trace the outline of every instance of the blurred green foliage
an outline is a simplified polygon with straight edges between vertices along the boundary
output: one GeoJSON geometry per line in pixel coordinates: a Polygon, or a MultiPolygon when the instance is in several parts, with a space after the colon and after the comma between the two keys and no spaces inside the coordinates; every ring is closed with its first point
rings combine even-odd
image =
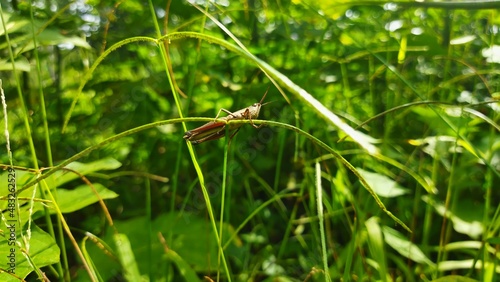
{"type": "MultiPolygon", "coordinates": [[[[338,162],[300,135],[279,128],[245,126],[230,145],[226,197],[223,204],[221,194],[225,141],[206,142],[195,148],[216,216],[224,210],[224,236],[235,235],[233,243],[226,251],[233,281],[324,281],[326,272],[333,280],[430,281],[451,273],[484,281],[498,280],[498,256],[494,250],[498,231],[500,167],[498,47],[500,43],[498,1],[487,1],[497,9],[481,9],[477,6],[431,7],[433,2],[327,1],[214,1],[206,8],[254,54],[311,94],[353,127],[388,110],[358,129],[374,140],[383,157],[369,155],[350,139],[337,143],[345,134],[318,117],[309,105],[298,102],[293,95],[282,96],[257,66],[220,46],[189,38],[165,43],[170,60],[165,62],[159,47],[147,42],[129,43],[111,52],[97,67],[79,95],[78,89],[95,60],[114,44],[138,36],[157,38],[150,6],[154,11],[163,34],[179,31],[195,31],[231,41],[228,35],[189,3],[205,1],[129,1],[46,1],[2,3],[4,25],[0,33],[0,69],[8,110],[8,129],[15,165],[23,168],[50,167],[46,142],[48,134],[55,165],[116,134],[153,122],[180,117],[165,70],[167,64],[181,95],[181,107],[185,116],[214,117],[220,108],[235,111],[259,101],[266,89],[271,86],[260,118],[295,125],[331,146],[362,172],[392,213],[409,225],[414,234],[407,234],[386,217],[357,179],[338,162]],[[321,159],[322,169],[329,269],[322,269],[319,229],[315,203],[313,163],[321,159]],[[438,195],[428,194],[412,173],[438,189],[438,195]],[[79,97],[65,133],[61,127],[75,97],[79,97]],[[34,165],[24,119],[30,127],[38,165],[34,165]],[[45,132],[39,91],[43,92],[49,132],[45,132]],[[13,52],[15,65],[9,59],[9,47],[13,52]],[[25,101],[25,110],[21,105],[18,90],[25,101]],[[33,32],[36,36],[37,55],[34,51],[33,32]],[[437,104],[411,104],[430,100],[437,104]],[[464,245],[468,240],[480,245],[464,245]]],[[[74,168],[105,192],[107,210],[118,224],[112,228],[89,189],[85,201],[62,212],[78,242],[86,245],[85,232],[93,233],[106,247],[96,243],[88,248],[104,281],[132,278],[116,260],[115,234],[127,234],[142,279],[172,281],[193,276],[229,279],[220,267],[203,197],[185,143],[180,123],[139,132],[116,140],[79,160],[85,164],[108,163],[90,171],[74,168]],[[185,218],[185,225],[170,225],[175,217],[185,218]],[[167,241],[160,242],[158,231],[167,241]]],[[[77,201],[74,191],[85,189],[80,178],[75,176],[61,188],[54,178],[50,190],[70,189],[60,193],[65,206],[77,201]]],[[[67,242],[68,272],[75,280],[88,280],[73,246],[67,242]]],[[[39,202],[32,223],[47,231],[47,212],[39,202]]],[[[46,271],[48,278],[58,280],[55,268],[46,271]]],[[[9,164],[8,154],[0,154],[2,164],[9,164]]],[[[38,266],[56,263],[52,257],[38,266]]],[[[188,128],[198,127],[198,123],[187,123],[188,128]]],[[[26,200],[23,212],[29,212],[26,200]]]]}

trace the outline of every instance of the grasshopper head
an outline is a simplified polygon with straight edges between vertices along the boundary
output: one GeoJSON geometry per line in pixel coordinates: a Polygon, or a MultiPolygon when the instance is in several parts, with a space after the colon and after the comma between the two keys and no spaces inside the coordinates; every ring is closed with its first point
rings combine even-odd
{"type": "Polygon", "coordinates": [[[257,118],[258,118],[259,113],[262,105],[261,103],[255,103],[248,107],[248,108],[250,115],[252,119],[257,118]]]}
{"type": "Polygon", "coordinates": [[[252,104],[252,105],[249,110],[252,118],[258,118],[258,116],[260,112],[261,107],[266,104],[269,104],[267,103],[262,104],[262,103],[266,96],[268,92],[269,88],[268,86],[268,88],[263,96],[260,101],[260,102],[252,104]]]}

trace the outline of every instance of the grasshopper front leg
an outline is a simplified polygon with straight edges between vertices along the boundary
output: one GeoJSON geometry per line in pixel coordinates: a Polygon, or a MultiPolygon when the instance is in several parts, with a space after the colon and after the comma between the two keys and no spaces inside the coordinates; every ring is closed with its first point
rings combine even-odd
{"type": "Polygon", "coordinates": [[[233,117],[235,117],[232,112],[229,111],[223,108],[220,108],[218,112],[218,113],[214,119],[214,123],[217,120],[221,112],[222,111],[233,117]]]}
{"type": "Polygon", "coordinates": [[[249,119],[252,126],[257,129],[261,127],[262,125],[262,124],[257,126],[257,125],[254,124],[252,118],[251,112],[247,109],[246,110],[243,115],[246,118],[244,119],[249,119]]]}

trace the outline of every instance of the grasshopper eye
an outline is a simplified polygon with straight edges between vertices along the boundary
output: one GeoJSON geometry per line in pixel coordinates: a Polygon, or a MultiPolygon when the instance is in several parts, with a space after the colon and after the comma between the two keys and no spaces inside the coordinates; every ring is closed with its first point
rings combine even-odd
{"type": "Polygon", "coordinates": [[[260,104],[259,103],[255,103],[251,106],[256,107],[260,104]]]}

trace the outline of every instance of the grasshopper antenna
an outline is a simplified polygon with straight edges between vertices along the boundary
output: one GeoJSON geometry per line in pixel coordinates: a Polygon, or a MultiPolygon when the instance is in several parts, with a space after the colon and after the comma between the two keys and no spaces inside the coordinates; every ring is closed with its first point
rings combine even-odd
{"type": "MultiPolygon", "coordinates": [[[[259,103],[259,104],[264,105],[262,103],[264,100],[270,88],[270,87],[269,85],[265,93],[259,103]]],[[[269,103],[264,103],[267,104],[269,103]]]]}

